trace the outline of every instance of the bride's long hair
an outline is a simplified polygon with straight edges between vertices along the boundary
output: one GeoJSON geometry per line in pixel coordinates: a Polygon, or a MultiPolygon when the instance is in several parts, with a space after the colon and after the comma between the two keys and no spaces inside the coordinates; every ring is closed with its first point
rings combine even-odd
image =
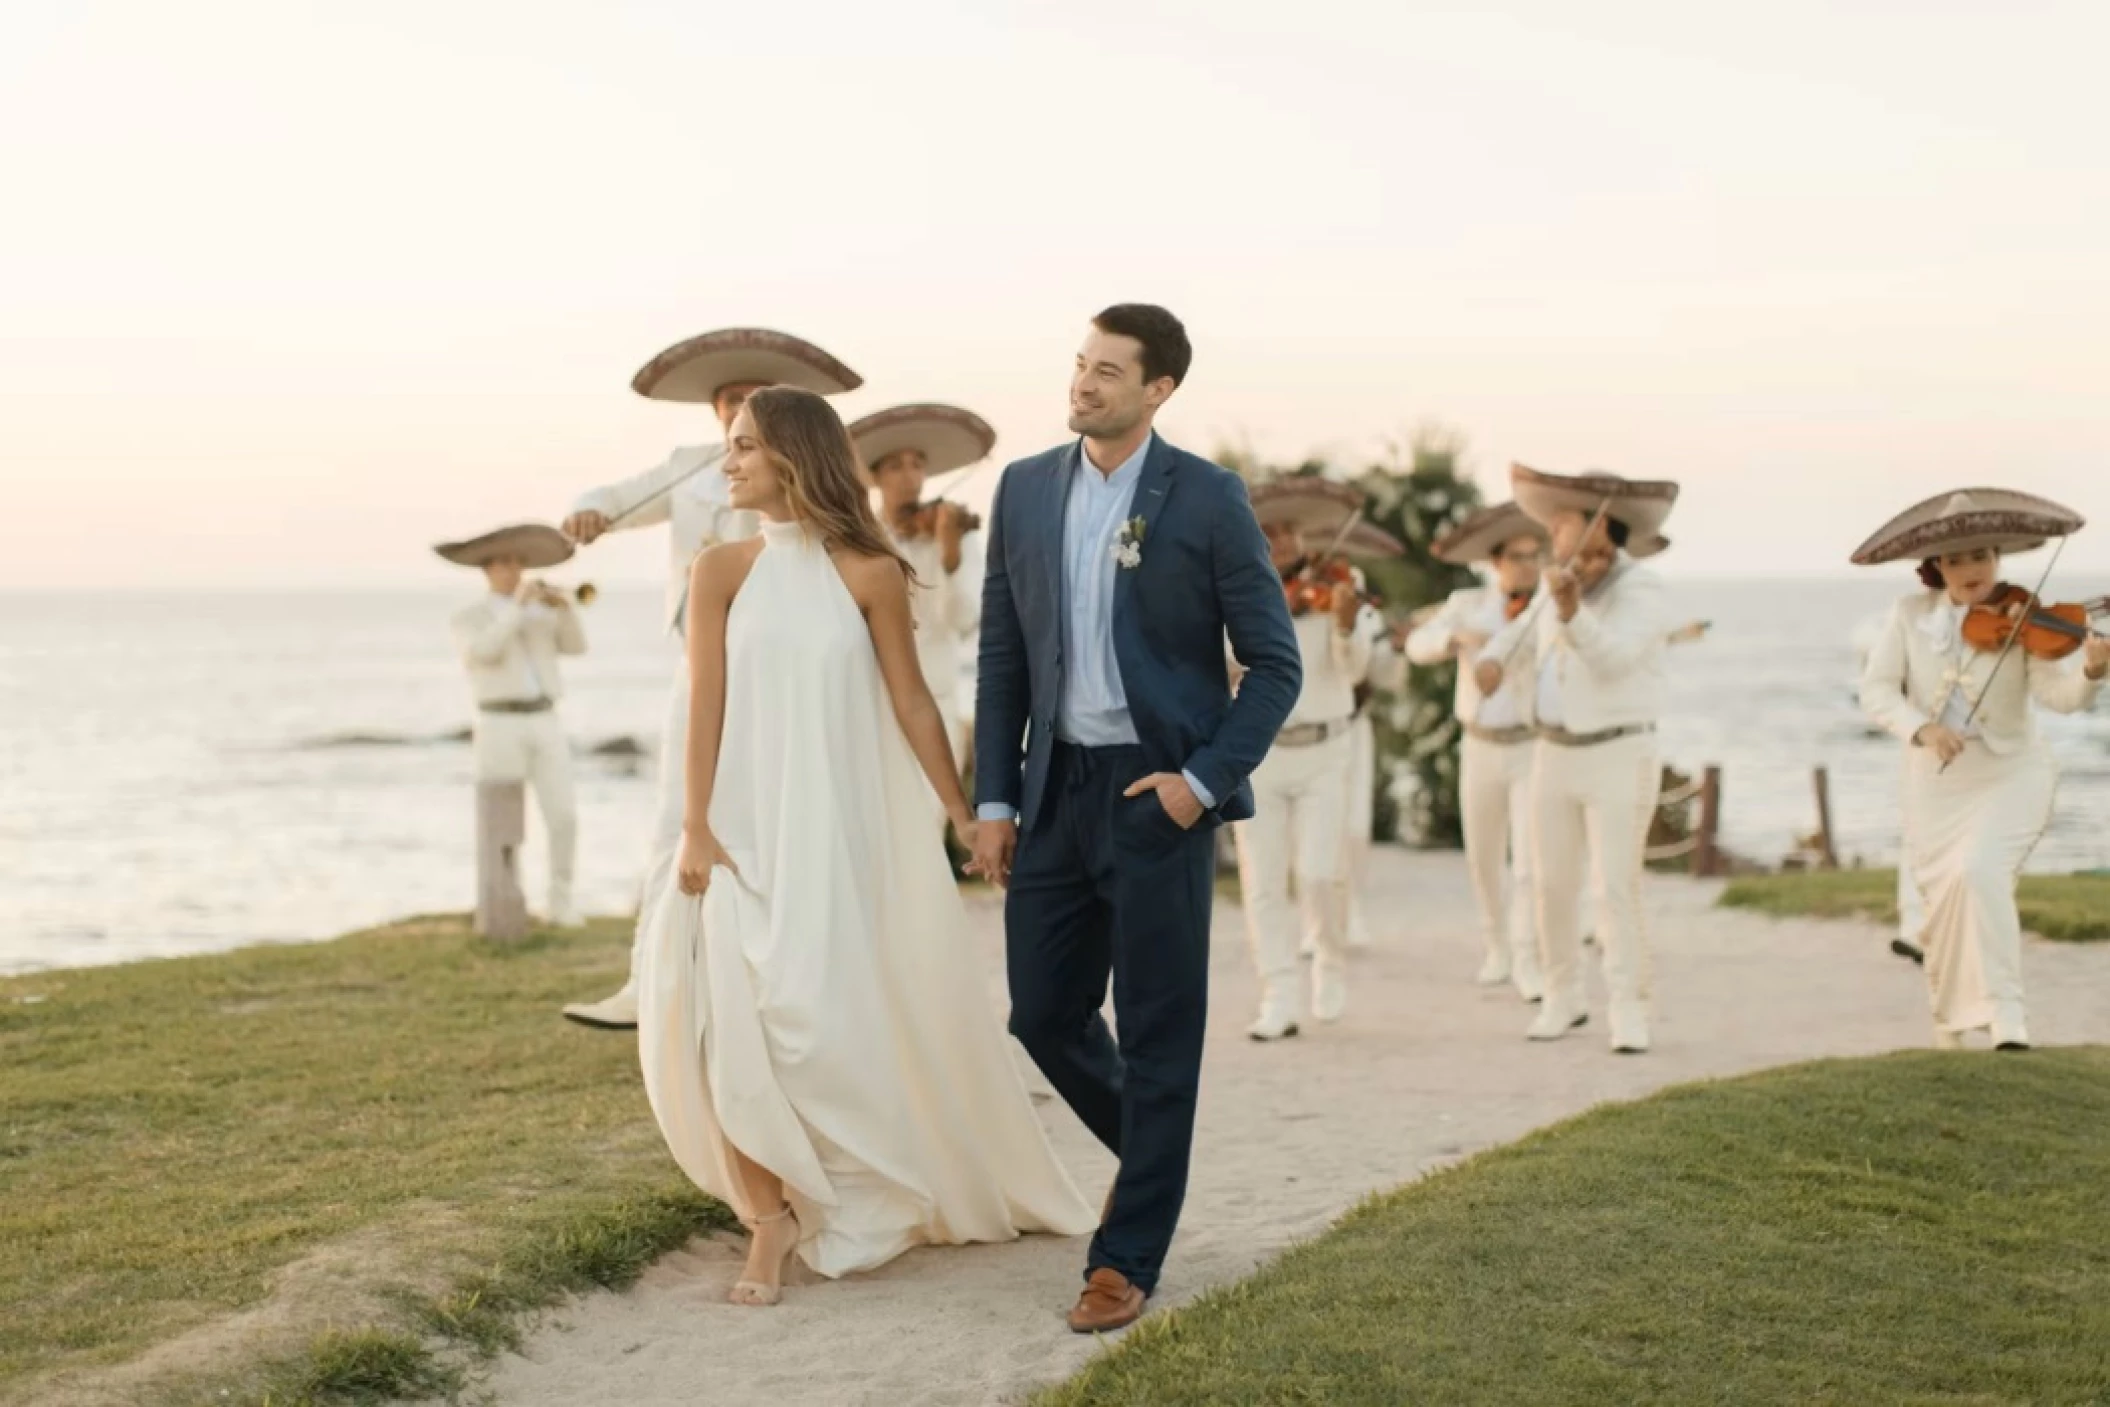
{"type": "Polygon", "coordinates": [[[839,416],[821,395],[791,386],[771,386],[754,391],[745,401],[758,441],[782,481],[794,519],[818,532],[827,546],[894,560],[912,584],[918,580],[913,568],[892,543],[875,514],[853,442],[839,416]]]}

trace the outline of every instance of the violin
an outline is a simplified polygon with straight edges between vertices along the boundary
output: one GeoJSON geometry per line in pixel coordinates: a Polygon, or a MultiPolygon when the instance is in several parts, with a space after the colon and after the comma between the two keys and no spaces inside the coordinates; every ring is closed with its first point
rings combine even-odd
{"type": "Polygon", "coordinates": [[[902,510],[897,520],[901,532],[906,536],[917,537],[935,534],[940,508],[950,506],[961,517],[963,533],[977,530],[983,525],[980,517],[972,511],[943,499],[914,503],[902,510]]]}
{"type": "Polygon", "coordinates": [[[1287,603],[1293,617],[1315,612],[1331,612],[1336,609],[1344,593],[1374,606],[1381,603],[1377,593],[1367,590],[1358,591],[1352,566],[1343,559],[1332,558],[1316,563],[1308,562],[1284,582],[1287,603]]]}
{"type": "Polygon", "coordinates": [[[2015,636],[2014,645],[2031,658],[2060,661],[2079,650],[2095,632],[2091,619],[2110,612],[2110,597],[2099,597],[2080,603],[2039,604],[2029,610],[2032,593],[2018,585],[1999,583],[1984,603],[1968,608],[1961,631],[1965,642],[1978,651],[1996,653],[2007,649],[2010,636],[2015,636]]]}

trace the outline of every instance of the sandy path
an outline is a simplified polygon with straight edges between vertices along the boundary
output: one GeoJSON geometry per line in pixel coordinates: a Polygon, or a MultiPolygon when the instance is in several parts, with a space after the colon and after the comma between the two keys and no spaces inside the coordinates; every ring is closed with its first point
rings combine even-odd
{"type": "MultiPolygon", "coordinates": [[[[1601,991],[1591,1025],[1550,1047],[1522,1040],[1529,1010],[1511,994],[1472,986],[1478,953],[1461,857],[1379,849],[1368,893],[1380,947],[1356,960],[1349,1013],[1341,1025],[1267,1047],[1243,1039],[1255,995],[1237,908],[1217,905],[1212,1016],[1191,1195],[1157,1304],[1170,1306],[1246,1273],[1289,1244],[1317,1233],[1363,1196],[1604,1101],[1629,1099],[1668,1084],[1800,1060],[1929,1044],[1924,992],[1917,969],[1886,952],[1886,935],[1865,924],[1782,922],[1711,908],[1715,886],[1675,879],[1654,883],[1650,898],[1656,954],[1656,1050],[1644,1057],[1615,1057],[1605,1048],[1601,991]]],[[[1078,1285],[1084,1243],[1033,1237],[1011,1245],[914,1252],[871,1276],[835,1283],[801,1282],[774,1311],[741,1310],[722,1302],[740,1261],[732,1240],[701,1241],[659,1263],[633,1291],[577,1302],[497,1368],[491,1386],[503,1407],[687,1407],[691,1404],[983,1404],[1015,1401],[1031,1388],[1063,1378],[1098,1349],[1060,1324],[1078,1285]]],[[[2033,1038],[2045,1044],[2110,1040],[2110,951],[2032,942],[2026,957],[2033,1038]]],[[[1089,1201],[1103,1195],[1112,1161],[1057,1102],[1041,1109],[1089,1201]]],[[[977,907],[997,1000],[998,913],[977,907]]]]}

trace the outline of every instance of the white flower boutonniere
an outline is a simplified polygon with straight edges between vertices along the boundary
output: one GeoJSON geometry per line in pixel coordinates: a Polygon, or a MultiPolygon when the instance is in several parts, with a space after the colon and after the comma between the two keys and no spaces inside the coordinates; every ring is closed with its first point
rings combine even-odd
{"type": "Polygon", "coordinates": [[[1142,560],[1141,552],[1147,524],[1142,516],[1135,516],[1123,523],[1118,530],[1112,544],[1112,556],[1121,570],[1132,570],[1139,566],[1142,560]]]}

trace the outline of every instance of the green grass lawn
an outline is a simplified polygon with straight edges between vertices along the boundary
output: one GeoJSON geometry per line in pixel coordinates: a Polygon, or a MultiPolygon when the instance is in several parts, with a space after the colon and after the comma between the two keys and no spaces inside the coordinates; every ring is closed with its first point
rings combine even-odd
{"type": "Polygon", "coordinates": [[[723,1209],[696,1193],[667,1156],[641,1090],[634,1037],[577,1028],[558,1017],[561,1002],[604,995],[619,981],[628,946],[627,923],[500,948],[474,940],[459,920],[421,920],[328,943],[0,979],[0,1309],[0,1402],[60,1403],[112,1364],[140,1400],[229,1404],[357,1401],[452,1384],[472,1354],[432,1354],[434,1344],[481,1351],[506,1341],[526,1311],[578,1288],[626,1283],[658,1254],[727,1219],[723,1209]]]}
{"type": "MultiPolygon", "coordinates": [[[[1895,870],[1843,870],[1749,876],[1731,879],[1720,898],[1722,905],[1753,909],[1780,916],[1863,917],[1894,926],[1899,916],[1895,900],[1895,870]]],[[[2045,938],[2063,941],[2095,941],[2110,939],[2110,875],[2026,875],[2019,885],[2018,902],[2024,928],[2045,938]]]]}
{"type": "Polygon", "coordinates": [[[1070,1383],[1038,1396],[1035,1407],[1320,1407],[1408,1404],[2100,1403],[2110,1394],[2110,1048],[2080,1048],[2015,1055],[1919,1053],[1809,1065],[1668,1091],[1636,1104],[1603,1108],[1368,1203],[1331,1231],[1240,1284],[1147,1322],[1070,1383]]]}

